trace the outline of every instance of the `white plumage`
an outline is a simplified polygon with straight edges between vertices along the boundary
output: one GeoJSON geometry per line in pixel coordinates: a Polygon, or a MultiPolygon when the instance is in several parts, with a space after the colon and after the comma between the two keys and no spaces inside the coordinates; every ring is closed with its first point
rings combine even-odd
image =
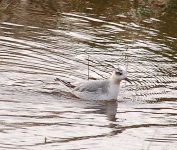
{"type": "Polygon", "coordinates": [[[129,79],[127,77],[127,72],[125,68],[121,66],[118,67],[114,69],[110,78],[106,80],[89,80],[80,84],[81,85],[77,86],[71,90],[71,93],[75,95],[77,97],[81,99],[88,100],[110,100],[117,99],[118,93],[119,93],[120,85],[121,80],[125,80],[129,81],[129,79]]]}
{"type": "Polygon", "coordinates": [[[85,82],[79,86],[73,89],[72,92],[75,96],[85,100],[107,100],[116,99],[119,89],[119,85],[117,84],[111,83],[110,80],[97,80],[95,81],[89,81],[85,82]]]}

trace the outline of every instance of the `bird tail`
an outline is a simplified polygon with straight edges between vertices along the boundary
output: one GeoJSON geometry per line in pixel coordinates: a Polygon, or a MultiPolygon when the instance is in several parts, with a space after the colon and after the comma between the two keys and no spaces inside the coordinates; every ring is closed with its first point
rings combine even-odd
{"type": "Polygon", "coordinates": [[[76,87],[70,83],[70,82],[62,80],[63,79],[56,78],[55,81],[58,81],[63,84],[60,84],[65,88],[67,92],[71,92],[72,89],[76,87]]]}

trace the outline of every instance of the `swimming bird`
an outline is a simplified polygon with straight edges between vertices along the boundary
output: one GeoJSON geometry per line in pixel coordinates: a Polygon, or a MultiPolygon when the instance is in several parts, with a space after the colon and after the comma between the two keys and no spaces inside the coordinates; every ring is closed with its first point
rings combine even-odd
{"type": "Polygon", "coordinates": [[[115,100],[117,99],[120,88],[120,83],[123,79],[129,82],[131,81],[127,78],[127,73],[126,69],[122,66],[121,66],[114,68],[114,69],[109,79],[103,80],[89,80],[80,84],[80,85],[75,87],[68,82],[66,82],[62,80],[59,81],[61,81],[67,86],[73,88],[71,91],[72,94],[81,99],[88,100],[115,100]]]}

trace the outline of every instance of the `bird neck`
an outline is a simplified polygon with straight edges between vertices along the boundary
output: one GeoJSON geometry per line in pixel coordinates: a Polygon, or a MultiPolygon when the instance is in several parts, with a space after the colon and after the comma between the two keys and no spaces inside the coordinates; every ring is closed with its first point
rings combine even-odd
{"type": "Polygon", "coordinates": [[[119,87],[121,80],[118,80],[112,75],[109,80],[114,84],[118,85],[119,87]]]}

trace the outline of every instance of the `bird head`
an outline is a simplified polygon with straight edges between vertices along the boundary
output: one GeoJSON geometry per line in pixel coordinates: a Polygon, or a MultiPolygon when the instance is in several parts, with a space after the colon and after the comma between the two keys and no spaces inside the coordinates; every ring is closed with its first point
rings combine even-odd
{"type": "Polygon", "coordinates": [[[126,68],[122,66],[117,66],[119,67],[115,67],[112,74],[110,80],[111,78],[111,82],[112,81],[115,83],[120,83],[121,80],[125,80],[129,82],[131,81],[127,78],[127,72],[126,68]]]}

